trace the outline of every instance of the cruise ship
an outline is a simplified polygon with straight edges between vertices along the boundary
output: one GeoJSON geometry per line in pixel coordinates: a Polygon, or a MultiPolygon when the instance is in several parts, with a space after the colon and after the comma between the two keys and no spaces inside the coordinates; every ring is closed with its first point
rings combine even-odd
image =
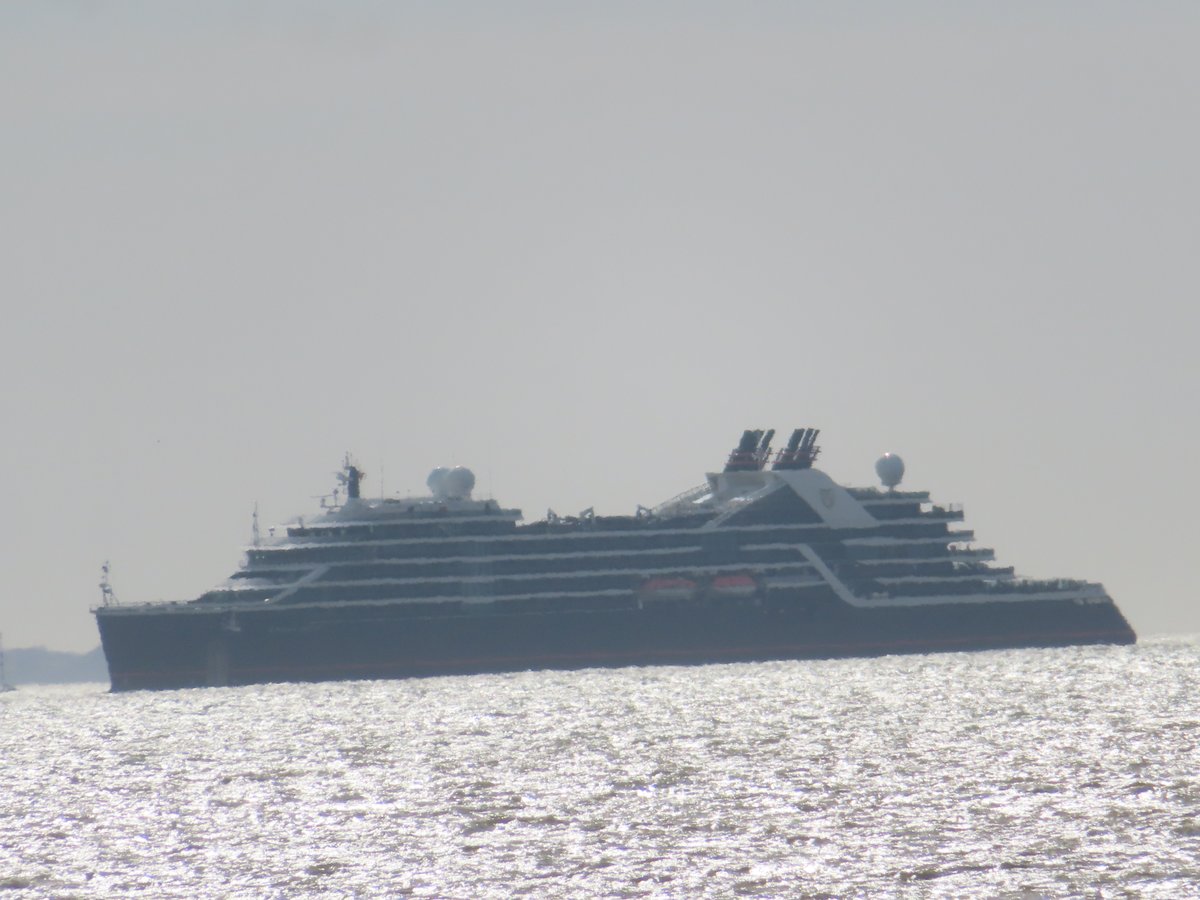
{"type": "Polygon", "coordinates": [[[900,457],[887,453],[875,464],[881,488],[842,487],[815,466],[818,430],[799,428],[774,452],[774,431],[746,430],[719,473],[653,508],[638,507],[632,515],[555,515],[523,525],[521,511],[473,496],[475,478],[467,468],[434,469],[426,497],[365,499],[362,472],[347,456],[336,492],[317,511],[263,538],[257,530],[240,569],[220,585],[191,601],[120,605],[105,580],[103,604],[94,609],[114,691],[632,665],[695,664],[1135,642],[1134,631],[1100,584],[1079,580],[1030,580],[994,563],[994,551],[977,545],[959,507],[932,503],[927,492],[898,489],[905,469],[900,457]]]}

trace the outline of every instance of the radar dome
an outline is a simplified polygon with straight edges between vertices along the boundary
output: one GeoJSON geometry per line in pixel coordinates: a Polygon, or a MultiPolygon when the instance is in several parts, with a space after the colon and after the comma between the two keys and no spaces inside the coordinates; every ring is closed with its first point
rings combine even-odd
{"type": "Polygon", "coordinates": [[[905,469],[903,460],[897,455],[890,453],[885,453],[875,464],[876,473],[885,487],[893,489],[901,482],[905,469]]]}
{"type": "Polygon", "coordinates": [[[445,498],[445,480],[450,471],[444,467],[437,467],[431,471],[427,479],[426,483],[433,495],[438,498],[445,498]]]}
{"type": "Polygon", "coordinates": [[[445,497],[452,499],[468,499],[475,485],[475,477],[471,470],[464,467],[456,467],[446,473],[442,481],[442,486],[445,497]]]}

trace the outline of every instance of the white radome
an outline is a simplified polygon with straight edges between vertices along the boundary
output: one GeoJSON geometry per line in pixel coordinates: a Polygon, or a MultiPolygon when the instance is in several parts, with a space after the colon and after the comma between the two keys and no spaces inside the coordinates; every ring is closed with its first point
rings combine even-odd
{"type": "Polygon", "coordinates": [[[895,488],[902,480],[905,469],[903,460],[897,455],[890,453],[885,453],[875,464],[876,473],[884,486],[890,489],[895,488]]]}
{"type": "Polygon", "coordinates": [[[435,498],[445,498],[445,480],[450,471],[449,469],[439,466],[431,471],[427,479],[426,484],[435,498]]]}
{"type": "Polygon", "coordinates": [[[444,494],[448,499],[469,499],[475,484],[475,477],[472,471],[462,466],[453,469],[446,473],[441,483],[444,494]]]}

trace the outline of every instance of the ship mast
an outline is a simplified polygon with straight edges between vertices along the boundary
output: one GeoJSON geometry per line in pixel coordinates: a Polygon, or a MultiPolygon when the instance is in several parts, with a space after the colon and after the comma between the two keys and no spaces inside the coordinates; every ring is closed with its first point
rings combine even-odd
{"type": "Polygon", "coordinates": [[[357,467],[349,453],[347,453],[343,463],[343,470],[338,476],[339,481],[346,486],[347,496],[347,501],[360,499],[361,482],[365,475],[362,470],[357,467]]]}
{"type": "Polygon", "coordinates": [[[110,578],[110,564],[107,559],[102,566],[102,577],[99,587],[102,593],[102,606],[114,606],[120,604],[111,585],[110,578]]]}

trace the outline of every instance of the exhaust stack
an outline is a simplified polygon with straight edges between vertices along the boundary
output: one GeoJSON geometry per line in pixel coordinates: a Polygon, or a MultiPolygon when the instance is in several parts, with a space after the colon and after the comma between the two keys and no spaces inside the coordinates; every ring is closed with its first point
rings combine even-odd
{"type": "Polygon", "coordinates": [[[745,430],[738,445],[730,454],[725,467],[724,472],[745,471],[755,471],[760,468],[758,457],[758,450],[763,438],[763,432],[759,430],[745,430]]]}
{"type": "Polygon", "coordinates": [[[777,454],[772,466],[772,470],[794,470],[811,468],[820,451],[816,444],[816,439],[819,433],[819,429],[806,428],[798,428],[793,431],[785,448],[777,454]]]}

